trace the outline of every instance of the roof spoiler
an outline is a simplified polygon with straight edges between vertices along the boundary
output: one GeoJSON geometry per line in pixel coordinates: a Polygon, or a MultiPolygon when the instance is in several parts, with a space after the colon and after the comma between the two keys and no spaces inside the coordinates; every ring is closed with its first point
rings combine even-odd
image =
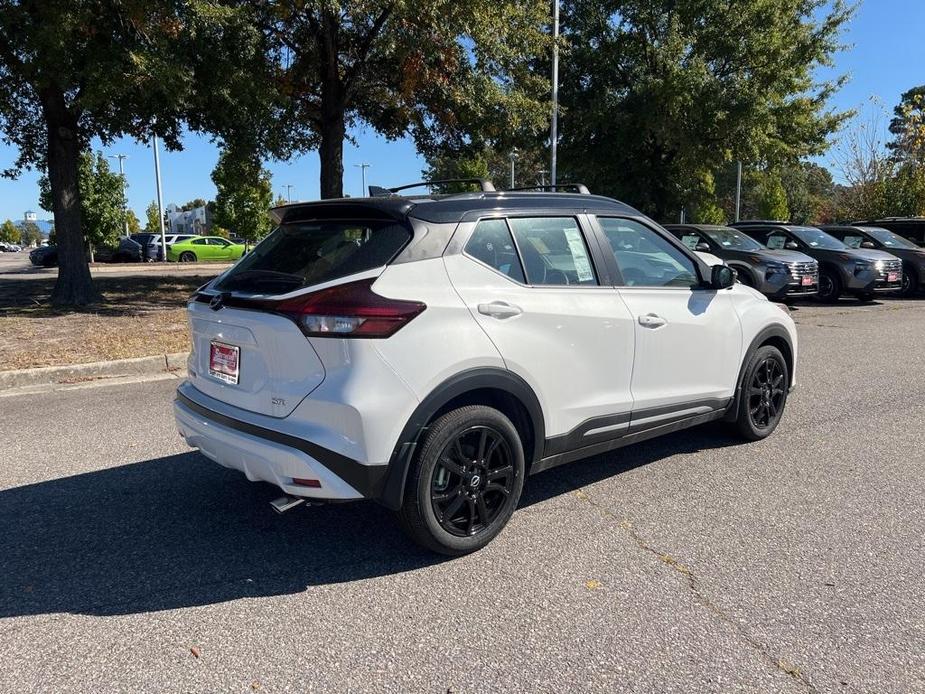
{"type": "Polygon", "coordinates": [[[482,192],[492,192],[496,190],[494,185],[490,180],[482,178],[459,178],[455,179],[440,179],[423,181],[387,188],[370,185],[369,190],[370,197],[387,197],[395,195],[400,191],[420,187],[431,187],[440,185],[451,184],[465,183],[478,185],[482,192]]]}
{"type": "Polygon", "coordinates": [[[586,185],[582,183],[574,182],[576,183],[565,183],[553,185],[541,185],[529,186],[506,188],[505,191],[540,191],[563,192],[573,192],[585,195],[591,194],[586,185]]]}

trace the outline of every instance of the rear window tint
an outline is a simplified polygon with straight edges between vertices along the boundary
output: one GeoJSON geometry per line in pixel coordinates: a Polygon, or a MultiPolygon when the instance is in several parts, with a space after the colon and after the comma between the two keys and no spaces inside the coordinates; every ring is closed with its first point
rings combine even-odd
{"type": "Polygon", "coordinates": [[[278,227],[237,264],[216,286],[216,290],[266,294],[280,294],[383,266],[392,260],[412,237],[408,228],[396,223],[333,221],[289,224],[278,227]]]}

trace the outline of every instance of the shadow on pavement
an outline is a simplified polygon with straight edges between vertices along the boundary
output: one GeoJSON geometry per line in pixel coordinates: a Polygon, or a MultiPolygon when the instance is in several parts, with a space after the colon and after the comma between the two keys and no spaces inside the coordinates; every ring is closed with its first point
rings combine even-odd
{"type": "MultiPolygon", "coordinates": [[[[279,517],[267,504],[280,493],[270,485],[249,483],[241,474],[219,467],[195,451],[0,491],[0,564],[0,617],[60,613],[119,615],[218,603],[241,598],[298,593],[310,585],[331,584],[415,570],[447,559],[416,548],[401,532],[389,511],[370,501],[299,509],[279,517]]],[[[520,506],[527,506],[667,456],[734,444],[719,428],[711,426],[665,437],[594,459],[561,467],[530,478],[520,506]]]]}

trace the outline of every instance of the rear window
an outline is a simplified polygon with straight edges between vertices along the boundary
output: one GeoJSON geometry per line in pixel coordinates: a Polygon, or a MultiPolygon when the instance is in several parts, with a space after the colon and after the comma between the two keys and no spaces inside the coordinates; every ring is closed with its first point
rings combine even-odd
{"type": "Polygon", "coordinates": [[[392,260],[411,238],[411,232],[407,227],[391,222],[352,222],[339,220],[328,222],[307,222],[280,226],[235,265],[214,288],[220,291],[232,291],[260,294],[281,294],[383,266],[392,260]]]}

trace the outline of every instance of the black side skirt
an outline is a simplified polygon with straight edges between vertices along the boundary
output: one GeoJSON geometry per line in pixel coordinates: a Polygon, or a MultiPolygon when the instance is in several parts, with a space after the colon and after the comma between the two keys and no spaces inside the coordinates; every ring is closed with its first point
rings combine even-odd
{"type": "Polygon", "coordinates": [[[238,420],[215,412],[197,403],[178,392],[176,398],[183,406],[222,426],[302,451],[317,461],[356,490],[365,497],[374,499],[381,496],[388,465],[364,465],[348,457],[309,441],[293,436],[238,420]]]}

